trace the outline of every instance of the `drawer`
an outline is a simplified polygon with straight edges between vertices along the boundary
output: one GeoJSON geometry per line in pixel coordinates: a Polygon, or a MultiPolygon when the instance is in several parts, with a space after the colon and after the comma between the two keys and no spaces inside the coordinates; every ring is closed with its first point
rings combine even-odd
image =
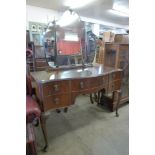
{"type": "Polygon", "coordinates": [[[107,85],[108,83],[108,75],[104,75],[104,76],[98,78],[99,86],[103,85],[107,85]]]}
{"type": "Polygon", "coordinates": [[[123,45],[119,47],[119,51],[122,52],[122,51],[125,52],[129,52],[129,46],[128,45],[124,45],[123,47],[123,45]]]}
{"type": "Polygon", "coordinates": [[[120,80],[122,76],[122,72],[120,71],[116,71],[118,72],[114,72],[110,74],[109,75],[109,80],[111,81],[120,80]]]}
{"type": "Polygon", "coordinates": [[[121,80],[116,80],[118,81],[111,82],[109,85],[108,92],[113,92],[115,90],[119,90],[121,87],[121,80]]]}
{"type": "Polygon", "coordinates": [[[59,95],[54,95],[47,97],[45,97],[43,102],[44,106],[44,109],[45,111],[58,108],[65,107],[69,105],[70,103],[69,98],[69,94],[63,94],[59,95]]]}
{"type": "Polygon", "coordinates": [[[46,96],[50,96],[54,94],[65,93],[63,92],[67,93],[69,90],[69,81],[56,81],[58,82],[54,82],[47,84],[46,83],[43,87],[43,95],[46,96]]]}
{"type": "Polygon", "coordinates": [[[89,79],[90,87],[90,88],[94,88],[99,86],[100,84],[100,77],[96,77],[89,79]]]}
{"type": "Polygon", "coordinates": [[[41,67],[48,66],[47,62],[45,61],[38,61],[37,63],[37,60],[35,65],[38,67],[41,67]]]}
{"type": "Polygon", "coordinates": [[[90,85],[90,79],[86,78],[87,79],[80,79],[72,80],[71,83],[71,91],[79,91],[82,90],[80,91],[87,89],[89,89],[90,85]]]}

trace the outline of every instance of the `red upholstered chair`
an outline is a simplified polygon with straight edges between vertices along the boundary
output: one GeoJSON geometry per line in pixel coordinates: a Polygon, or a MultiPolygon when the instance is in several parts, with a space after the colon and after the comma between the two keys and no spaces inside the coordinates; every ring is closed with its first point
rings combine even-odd
{"type": "Polygon", "coordinates": [[[31,96],[27,95],[26,98],[26,123],[31,123],[35,120],[38,119],[39,120],[41,113],[40,109],[37,103],[31,96]]]}
{"type": "Polygon", "coordinates": [[[35,137],[33,125],[33,122],[40,119],[41,111],[37,103],[32,97],[32,90],[31,81],[29,77],[27,75],[26,80],[26,141],[27,139],[26,144],[26,155],[37,155],[36,145],[35,141],[35,137]]]}
{"type": "Polygon", "coordinates": [[[38,105],[38,104],[32,97],[33,93],[32,95],[33,91],[32,89],[31,80],[30,78],[27,74],[26,79],[26,123],[31,123],[35,120],[37,119],[39,120],[41,113],[41,111],[38,105]]]}

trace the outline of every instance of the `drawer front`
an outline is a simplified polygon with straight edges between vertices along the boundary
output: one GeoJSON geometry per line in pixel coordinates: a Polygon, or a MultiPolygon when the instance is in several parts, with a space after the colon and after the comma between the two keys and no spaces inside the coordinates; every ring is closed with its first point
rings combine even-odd
{"type": "Polygon", "coordinates": [[[89,78],[90,88],[92,88],[99,87],[100,83],[100,77],[95,77],[90,79],[89,78]]]}
{"type": "Polygon", "coordinates": [[[44,98],[43,105],[44,103],[44,109],[45,111],[58,108],[64,107],[69,105],[70,103],[69,98],[69,94],[63,94],[59,95],[53,95],[49,97],[44,98]]]}
{"type": "Polygon", "coordinates": [[[116,71],[118,72],[114,72],[110,74],[109,75],[109,80],[111,81],[120,80],[122,76],[122,72],[120,71],[116,71]]]}
{"type": "Polygon", "coordinates": [[[118,46],[119,45],[111,44],[105,44],[105,49],[108,50],[117,50],[118,46]]]}
{"type": "Polygon", "coordinates": [[[120,51],[119,56],[119,58],[126,58],[128,61],[129,55],[127,54],[130,54],[126,51],[120,51]]]}
{"type": "Polygon", "coordinates": [[[75,79],[77,80],[72,80],[71,83],[71,91],[79,91],[82,90],[80,91],[84,90],[89,89],[90,83],[90,79],[75,79]]]}
{"type": "Polygon", "coordinates": [[[127,45],[123,45],[119,47],[119,50],[124,52],[128,52],[129,50],[129,46],[127,45]]]}
{"type": "Polygon", "coordinates": [[[48,66],[47,62],[45,61],[39,61],[38,63],[37,61],[35,65],[38,67],[41,67],[48,66]]]}
{"type": "Polygon", "coordinates": [[[121,80],[116,80],[118,81],[111,82],[109,85],[108,93],[109,92],[113,92],[115,90],[119,90],[121,87],[121,80]]]}
{"type": "Polygon", "coordinates": [[[46,83],[43,87],[43,94],[45,97],[53,95],[53,94],[66,93],[69,91],[69,81],[61,81],[57,82],[54,82],[47,84],[46,83]]]}
{"type": "Polygon", "coordinates": [[[102,86],[108,85],[108,75],[104,75],[104,76],[98,78],[99,86],[104,85],[102,86]]]}

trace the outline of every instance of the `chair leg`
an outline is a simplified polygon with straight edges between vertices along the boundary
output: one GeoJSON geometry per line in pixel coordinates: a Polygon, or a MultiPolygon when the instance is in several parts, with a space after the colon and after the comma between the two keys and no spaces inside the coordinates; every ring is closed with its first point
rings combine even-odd
{"type": "Polygon", "coordinates": [[[92,95],[92,92],[90,95],[90,100],[92,104],[94,103],[92,95]]]}
{"type": "Polygon", "coordinates": [[[97,102],[98,106],[100,103],[100,99],[101,91],[98,91],[97,102]]]}
{"type": "Polygon", "coordinates": [[[43,149],[44,152],[47,152],[48,144],[47,134],[46,123],[46,119],[48,119],[44,116],[41,116],[40,118],[41,126],[44,138],[45,142],[45,145],[43,149]]]}
{"type": "Polygon", "coordinates": [[[99,96],[100,98],[99,98],[99,103],[100,105],[104,105],[104,95],[105,95],[105,89],[100,90],[100,96],[99,96]],[[101,96],[101,97],[100,96],[101,96]]]}
{"type": "Polygon", "coordinates": [[[65,107],[64,110],[65,113],[69,112],[68,111],[68,107],[65,107]]]}
{"type": "Polygon", "coordinates": [[[61,113],[61,110],[60,109],[56,109],[57,114],[58,113],[61,113]]]}
{"type": "Polygon", "coordinates": [[[98,102],[98,96],[95,91],[94,96],[95,102],[98,102]]]}
{"type": "Polygon", "coordinates": [[[118,108],[120,101],[122,93],[121,90],[118,90],[117,92],[118,98],[117,98],[116,111],[116,117],[119,117],[118,108]]]}
{"type": "Polygon", "coordinates": [[[27,136],[26,143],[26,155],[37,155],[38,154],[37,151],[36,141],[35,136],[33,124],[29,123],[27,124],[26,125],[26,138],[27,136]]]}

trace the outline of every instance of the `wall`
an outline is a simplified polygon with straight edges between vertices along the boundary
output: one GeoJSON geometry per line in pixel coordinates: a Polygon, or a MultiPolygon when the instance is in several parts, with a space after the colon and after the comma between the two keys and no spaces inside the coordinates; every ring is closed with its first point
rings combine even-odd
{"type": "Polygon", "coordinates": [[[121,25],[109,22],[105,21],[97,20],[92,18],[84,17],[82,15],[81,20],[92,23],[96,23],[97,24],[109,26],[121,28],[125,28],[125,30],[128,26],[121,25]]]}
{"type": "Polygon", "coordinates": [[[30,21],[35,22],[45,23],[45,24],[49,22],[50,21],[52,21],[55,17],[55,19],[59,19],[61,15],[61,13],[59,13],[56,11],[48,9],[38,7],[27,5],[26,6],[26,27],[27,31],[29,29],[29,25],[28,25],[30,21]]]}
{"type": "MultiPolygon", "coordinates": [[[[28,5],[26,5],[26,24],[27,24],[26,26],[27,30],[29,28],[28,23],[30,21],[44,23],[48,23],[48,22],[53,20],[54,18],[56,19],[60,19],[60,18],[62,14],[61,12],[56,11],[49,9],[42,8],[28,5]]],[[[107,21],[102,21],[94,19],[81,16],[81,20],[88,22],[104,25],[118,27],[123,28],[127,28],[127,26],[124,26],[113,23],[105,22],[107,21]]]]}

